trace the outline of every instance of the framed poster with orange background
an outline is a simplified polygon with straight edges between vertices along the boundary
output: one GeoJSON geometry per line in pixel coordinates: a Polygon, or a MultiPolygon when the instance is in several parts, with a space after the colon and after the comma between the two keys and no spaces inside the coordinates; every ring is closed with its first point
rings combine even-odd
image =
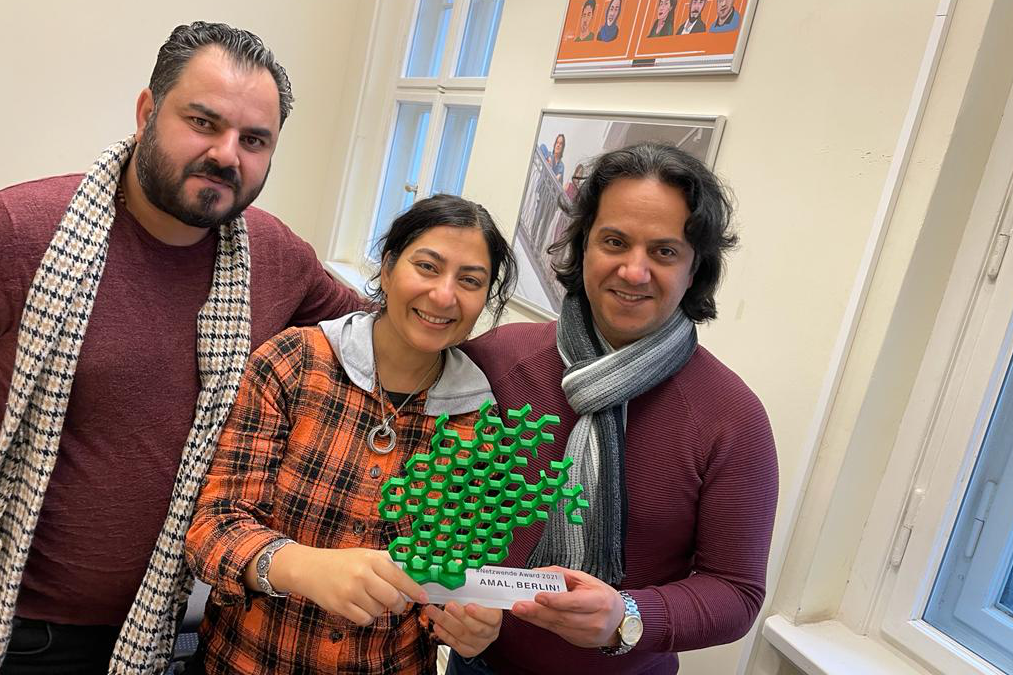
{"type": "Polygon", "coordinates": [[[552,75],[556,78],[670,74],[737,73],[742,59],[753,11],[758,0],[569,0],[564,19],[552,75]]]}

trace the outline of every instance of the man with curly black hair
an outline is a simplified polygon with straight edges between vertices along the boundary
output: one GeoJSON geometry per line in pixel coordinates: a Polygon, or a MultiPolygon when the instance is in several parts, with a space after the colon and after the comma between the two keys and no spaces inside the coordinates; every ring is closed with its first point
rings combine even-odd
{"type": "Polygon", "coordinates": [[[571,483],[581,483],[591,505],[581,526],[550,513],[547,524],[516,530],[505,566],[554,568],[565,576],[568,592],[538,594],[533,602],[518,602],[504,617],[499,639],[476,658],[453,655],[449,673],[672,673],[678,669],[678,652],[734,641],[748,631],[761,607],[778,484],[774,440],[763,406],[739,377],[697,342],[696,325],[717,317],[714,295],[724,268],[724,253],[737,242],[730,226],[731,205],[723,187],[707,166],[671,145],[648,142],[608,152],[597,159],[580,183],[563,237],[548,250],[562,256],[554,271],[567,293],[557,322],[506,324],[463,346],[484,371],[502,409],[532,404],[532,415],[558,414],[562,421],[553,431],[556,439],[520,470],[531,481],[565,457],[572,458],[571,483]]]}

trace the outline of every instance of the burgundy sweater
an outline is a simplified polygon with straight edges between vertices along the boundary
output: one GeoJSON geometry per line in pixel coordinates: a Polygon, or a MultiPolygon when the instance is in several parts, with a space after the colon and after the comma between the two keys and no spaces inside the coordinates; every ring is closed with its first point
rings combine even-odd
{"type": "MultiPolygon", "coordinates": [[[[605,656],[596,649],[576,648],[557,636],[505,613],[499,639],[482,655],[498,673],[583,673],[674,673],[678,667],[677,652],[731,642],[748,632],[764,599],[766,566],[777,496],[777,464],[773,437],[765,411],[756,397],[738,377],[701,346],[678,374],[628,404],[625,454],[628,502],[628,527],[625,549],[626,575],[621,585],[637,602],[644,621],[644,635],[634,650],[620,657],[605,656]]],[[[552,429],[556,439],[522,470],[530,482],[537,479],[537,472],[563,456],[566,440],[577,419],[560,388],[563,366],[555,344],[555,323],[537,324],[507,324],[463,345],[464,351],[486,372],[501,410],[532,404],[531,418],[554,412],[562,421],[552,429]]],[[[523,567],[544,527],[540,524],[517,529],[505,566],[523,567]]]]}
{"type": "MultiPolygon", "coordinates": [[[[193,419],[199,385],[196,361],[196,316],[210,289],[218,236],[213,232],[193,246],[173,247],[154,239],[121,205],[112,228],[106,264],[80,354],[59,451],[29,555],[16,610],[18,616],[75,624],[120,624],[126,617],[165,517],[182,449],[193,419]]],[[[290,325],[307,325],[351,311],[354,297],[335,283],[321,267],[311,247],[276,218],[254,207],[245,212],[250,237],[252,349],[290,325]]],[[[0,191],[0,414],[7,403],[23,303],[39,263],[82,175],[68,175],[21,184],[0,191]]]]}

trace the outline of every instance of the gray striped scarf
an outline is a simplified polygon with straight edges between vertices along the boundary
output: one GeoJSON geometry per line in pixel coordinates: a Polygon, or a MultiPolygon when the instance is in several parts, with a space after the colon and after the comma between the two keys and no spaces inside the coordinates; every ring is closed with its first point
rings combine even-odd
{"type": "Polygon", "coordinates": [[[618,585],[624,576],[624,549],[626,526],[626,491],[624,470],[625,438],[624,403],[650,390],[679,371],[691,357],[697,346],[696,328],[680,308],[656,331],[615,351],[607,351],[596,333],[587,297],[582,293],[568,294],[564,299],[557,327],[557,347],[565,366],[562,388],[572,409],[580,416],[567,441],[565,455],[575,460],[566,487],[580,483],[591,506],[581,526],[569,523],[560,510],[551,512],[543,534],[528,560],[529,567],[558,565],[584,571],[612,585],[618,585]]]}
{"type": "MultiPolygon", "coordinates": [[[[132,136],[107,148],[84,177],[55,232],[30,287],[20,325],[12,381],[0,433],[0,662],[8,647],[19,588],[42,502],[58,453],[60,438],[81,345],[105,264],[110,230],[115,216],[115,193],[136,141],[132,136]]],[[[176,614],[185,602],[193,581],[184,559],[183,546],[198,490],[211,458],[217,437],[233,402],[250,348],[248,235],[243,217],[220,227],[218,249],[210,294],[197,319],[197,359],[201,382],[192,428],[186,441],[167,514],[144,577],[114,649],[108,672],[125,674],[160,673],[165,669],[172,648],[176,614]]]]}

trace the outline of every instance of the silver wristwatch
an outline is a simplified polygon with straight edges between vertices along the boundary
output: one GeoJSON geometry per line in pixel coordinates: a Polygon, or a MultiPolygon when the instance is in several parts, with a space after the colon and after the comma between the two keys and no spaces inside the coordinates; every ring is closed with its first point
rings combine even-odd
{"type": "Polygon", "coordinates": [[[619,640],[619,645],[615,647],[600,647],[601,652],[610,656],[617,656],[625,654],[632,650],[641,638],[643,633],[643,622],[636,602],[626,591],[619,591],[619,595],[623,599],[625,606],[625,613],[617,629],[619,640]]]}
{"type": "Polygon", "coordinates": [[[294,543],[294,541],[288,538],[281,538],[273,541],[264,548],[257,558],[255,568],[257,576],[256,581],[259,590],[265,594],[272,597],[285,597],[289,595],[287,592],[283,593],[276,592],[268,580],[268,576],[274,555],[279,550],[288,544],[294,543]]]}

